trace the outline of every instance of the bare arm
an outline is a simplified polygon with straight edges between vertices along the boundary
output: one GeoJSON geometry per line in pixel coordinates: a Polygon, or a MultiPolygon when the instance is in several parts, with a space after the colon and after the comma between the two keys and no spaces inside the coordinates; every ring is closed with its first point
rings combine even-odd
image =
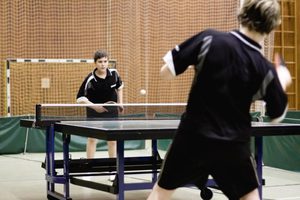
{"type": "Polygon", "coordinates": [[[284,65],[284,62],[278,53],[276,53],[274,58],[275,68],[277,72],[278,77],[284,91],[286,91],[287,87],[291,85],[292,83],[292,78],[290,73],[286,66],[282,66],[284,65]]]}
{"type": "MultiPolygon", "coordinates": [[[[287,87],[291,85],[292,81],[292,78],[289,71],[285,65],[284,67],[284,62],[278,53],[276,53],[274,59],[275,68],[280,82],[282,87],[285,92],[287,88],[287,87]]],[[[282,115],[276,118],[271,120],[272,123],[277,123],[281,122],[284,118],[288,110],[288,105],[287,105],[285,110],[282,115]]]]}
{"type": "MultiPolygon", "coordinates": [[[[117,103],[119,104],[123,104],[123,89],[121,88],[117,90],[117,94],[118,98],[117,103]]],[[[124,109],[123,106],[120,105],[119,108],[119,112],[123,112],[124,109]]]]}
{"type": "MultiPolygon", "coordinates": [[[[82,104],[94,104],[93,102],[89,101],[89,99],[85,97],[81,97],[77,99],[77,103],[82,104]]],[[[108,112],[109,111],[102,106],[88,106],[93,109],[97,112],[100,113],[104,112],[108,112]]]]}

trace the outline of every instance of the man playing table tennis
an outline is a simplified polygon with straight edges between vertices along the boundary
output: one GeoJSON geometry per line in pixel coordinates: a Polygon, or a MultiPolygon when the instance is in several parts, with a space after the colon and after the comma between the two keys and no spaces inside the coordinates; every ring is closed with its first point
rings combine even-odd
{"type": "MultiPolygon", "coordinates": [[[[123,83],[116,69],[108,69],[109,58],[108,53],[102,50],[95,51],[94,58],[95,68],[92,73],[87,76],[80,87],[77,96],[77,103],[84,103],[88,104],[101,103],[123,103],[123,94],[122,90],[123,86],[123,83]]],[[[116,118],[118,115],[118,110],[120,107],[113,106],[109,107],[110,106],[105,107],[97,105],[87,109],[87,118],[116,118]]],[[[87,158],[94,158],[97,143],[97,139],[93,138],[88,138],[87,143],[86,152],[87,150],[87,158]]],[[[108,141],[108,149],[109,157],[116,157],[116,141],[108,141]]]]}
{"type": "Polygon", "coordinates": [[[259,200],[258,183],[254,160],[251,155],[250,147],[251,118],[249,113],[251,102],[258,99],[266,101],[266,110],[269,117],[275,122],[281,121],[287,110],[287,96],[284,91],[291,82],[291,77],[287,69],[277,63],[274,67],[261,53],[261,45],[265,36],[280,24],[280,6],[276,0],[244,0],[238,18],[241,25],[241,29],[229,32],[221,32],[214,30],[205,30],[190,38],[167,53],[164,57],[165,64],[161,69],[161,75],[165,78],[172,78],[182,73],[190,66],[194,66],[195,73],[189,96],[186,112],[182,115],[180,124],[173,142],[168,151],[158,180],[147,200],[163,200],[170,199],[175,189],[194,182],[199,188],[204,188],[210,174],[224,194],[231,200],[241,199],[254,200],[259,200]]]}

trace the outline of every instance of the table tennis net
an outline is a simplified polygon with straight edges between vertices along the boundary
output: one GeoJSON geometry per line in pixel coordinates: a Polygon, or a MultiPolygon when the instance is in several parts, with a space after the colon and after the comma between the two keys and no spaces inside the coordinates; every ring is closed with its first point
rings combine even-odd
{"type": "Polygon", "coordinates": [[[128,120],[133,119],[180,119],[181,114],[184,112],[186,105],[185,103],[175,103],[171,104],[167,103],[156,103],[154,104],[90,104],[40,104],[36,105],[36,117],[35,115],[37,121],[62,121],[101,120],[112,120],[116,119],[120,120],[124,119],[128,120]],[[99,114],[95,114],[94,108],[104,107],[107,110],[99,114]],[[88,110],[93,110],[91,115],[88,110]],[[119,108],[122,107],[122,109],[119,108]]]}

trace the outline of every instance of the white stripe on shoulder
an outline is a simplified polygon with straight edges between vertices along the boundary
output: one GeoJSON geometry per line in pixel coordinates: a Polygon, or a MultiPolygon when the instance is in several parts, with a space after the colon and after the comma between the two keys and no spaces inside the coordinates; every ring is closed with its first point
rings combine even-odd
{"type": "Polygon", "coordinates": [[[173,52],[169,51],[167,53],[163,58],[164,61],[167,65],[171,72],[173,76],[176,76],[176,73],[173,60],[172,53],[173,52]]]}
{"type": "Polygon", "coordinates": [[[95,79],[95,81],[97,81],[95,78],[94,75],[91,75],[86,82],[85,86],[85,90],[86,92],[89,82],[91,82],[92,79],[95,79]]]}
{"type": "Polygon", "coordinates": [[[241,36],[237,33],[233,31],[229,32],[240,40],[245,44],[250,47],[256,50],[261,53],[262,53],[260,48],[257,47],[246,40],[241,36]]]}
{"type": "Polygon", "coordinates": [[[115,73],[117,76],[115,77],[117,82],[117,78],[119,75],[119,74],[117,70],[118,69],[112,68],[108,68],[108,70],[112,76],[112,72],[116,72],[115,73]]]}

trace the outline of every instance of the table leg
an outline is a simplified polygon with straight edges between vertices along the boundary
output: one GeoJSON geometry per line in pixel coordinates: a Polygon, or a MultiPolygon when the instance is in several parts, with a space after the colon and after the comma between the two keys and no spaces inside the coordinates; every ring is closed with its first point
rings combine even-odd
{"type": "Polygon", "coordinates": [[[157,140],[155,139],[153,139],[152,142],[152,156],[154,159],[152,177],[152,182],[154,185],[157,180],[157,169],[156,164],[157,166],[156,162],[158,157],[157,140]]]}
{"type": "Polygon", "coordinates": [[[64,157],[64,175],[62,176],[57,176],[55,169],[55,135],[54,124],[52,124],[46,128],[46,161],[45,165],[46,169],[47,194],[47,199],[63,200],[70,200],[69,193],[69,157],[68,159],[69,153],[69,148],[70,136],[63,135],[63,147],[64,153],[63,151],[64,157]],[[55,184],[64,184],[64,194],[61,194],[56,191],[55,190],[55,184]]]}
{"type": "MultiPolygon", "coordinates": [[[[55,175],[54,156],[55,151],[54,146],[54,140],[55,134],[54,127],[55,126],[51,125],[46,129],[46,176],[50,176],[51,177],[55,175]]],[[[55,190],[55,184],[47,179],[47,191],[54,192],[55,190]]]]}
{"type": "Polygon", "coordinates": [[[259,187],[258,187],[260,199],[262,200],[262,196],[263,178],[263,138],[262,136],[259,136],[255,137],[255,157],[257,165],[257,172],[259,183],[259,187]]]}
{"type": "Polygon", "coordinates": [[[118,189],[117,200],[122,200],[126,199],[124,197],[125,186],[124,179],[124,141],[122,140],[118,140],[117,143],[117,173],[118,189]]]}
{"type": "Polygon", "coordinates": [[[64,197],[69,198],[70,194],[69,179],[69,151],[70,135],[64,134],[62,135],[63,141],[63,162],[64,168],[63,172],[65,180],[64,187],[64,197]]]}

